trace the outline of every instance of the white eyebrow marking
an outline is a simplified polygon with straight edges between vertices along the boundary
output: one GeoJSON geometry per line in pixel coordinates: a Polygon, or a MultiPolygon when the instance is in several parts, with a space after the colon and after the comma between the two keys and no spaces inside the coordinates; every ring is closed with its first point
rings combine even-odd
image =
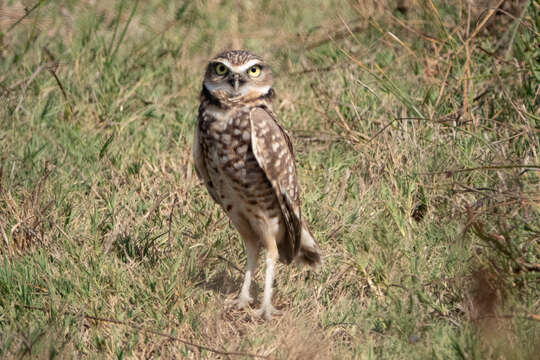
{"type": "Polygon", "coordinates": [[[217,58],[219,59],[215,59],[215,62],[217,62],[221,63],[229,68],[231,67],[231,63],[227,60],[222,58],[217,58]]]}
{"type": "Polygon", "coordinates": [[[261,63],[261,60],[255,59],[253,59],[244,64],[240,65],[235,65],[231,64],[228,60],[220,58],[214,61],[219,62],[226,66],[230,71],[238,73],[246,71],[248,69],[254,65],[261,63]]]}
{"type": "Polygon", "coordinates": [[[253,59],[244,64],[237,66],[233,66],[230,68],[232,71],[239,72],[243,72],[247,70],[254,65],[261,63],[261,61],[257,59],[253,59]]]}

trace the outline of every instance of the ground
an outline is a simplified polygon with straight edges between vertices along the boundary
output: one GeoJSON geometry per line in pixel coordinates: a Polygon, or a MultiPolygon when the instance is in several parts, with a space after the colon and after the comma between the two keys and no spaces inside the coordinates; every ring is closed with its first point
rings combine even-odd
{"type": "MultiPolygon", "coordinates": [[[[536,1],[249,1],[27,1],[0,0],[0,309],[0,358],[157,358],[386,359],[535,359],[540,349],[540,189],[539,185],[540,81],[540,7],[536,1]],[[205,63],[222,49],[244,47],[264,57],[274,68],[277,115],[292,137],[297,158],[304,214],[324,254],[324,264],[319,271],[293,266],[278,266],[273,303],[284,313],[265,323],[251,312],[233,309],[225,303],[239,292],[246,260],[241,240],[222,211],[215,205],[193,171],[191,144],[205,63]]],[[[260,267],[254,283],[256,309],[262,295],[263,272],[260,267]]]]}

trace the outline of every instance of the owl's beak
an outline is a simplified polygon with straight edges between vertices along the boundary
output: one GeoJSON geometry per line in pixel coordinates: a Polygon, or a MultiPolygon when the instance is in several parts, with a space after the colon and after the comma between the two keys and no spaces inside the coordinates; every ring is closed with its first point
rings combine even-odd
{"type": "Polygon", "coordinates": [[[239,74],[232,74],[232,76],[229,80],[230,85],[232,86],[235,92],[238,92],[239,88],[239,87],[243,81],[241,81],[240,76],[239,74]]]}

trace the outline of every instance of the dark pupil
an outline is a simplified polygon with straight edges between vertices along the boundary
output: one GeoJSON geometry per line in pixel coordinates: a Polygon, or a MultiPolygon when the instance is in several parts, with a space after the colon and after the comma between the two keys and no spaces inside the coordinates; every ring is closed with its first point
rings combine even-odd
{"type": "Polygon", "coordinates": [[[257,71],[256,67],[252,67],[251,70],[252,73],[255,73],[257,71]]]}

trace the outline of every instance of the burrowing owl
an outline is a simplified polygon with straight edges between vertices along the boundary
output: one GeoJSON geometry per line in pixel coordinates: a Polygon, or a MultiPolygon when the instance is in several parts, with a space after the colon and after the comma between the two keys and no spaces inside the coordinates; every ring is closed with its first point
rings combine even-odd
{"type": "Polygon", "coordinates": [[[241,309],[254,300],[250,295],[250,284],[256,268],[259,249],[263,246],[267,250],[264,294],[261,308],[255,314],[270,320],[271,315],[278,312],[272,305],[271,301],[275,262],[279,260],[287,265],[295,260],[315,266],[321,263],[320,250],[301,215],[299,192],[292,145],[288,136],[278,122],[272,109],[273,90],[271,69],[261,58],[247,51],[235,50],[220,53],[207,66],[202,88],[201,101],[195,133],[193,152],[196,172],[207,188],[211,196],[225,211],[243,239],[247,255],[247,267],[243,284],[239,296],[233,303],[241,309]]]}

